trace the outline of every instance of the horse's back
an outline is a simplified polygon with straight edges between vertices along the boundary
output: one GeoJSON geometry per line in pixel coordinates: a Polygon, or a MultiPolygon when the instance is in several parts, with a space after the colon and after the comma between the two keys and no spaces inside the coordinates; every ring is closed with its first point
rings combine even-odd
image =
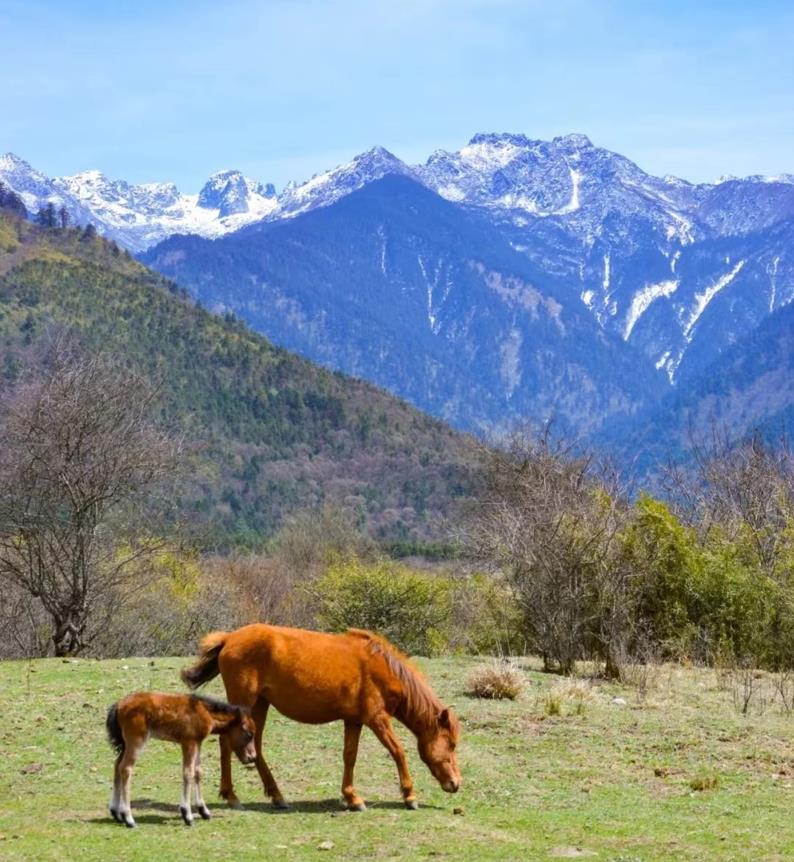
{"type": "Polygon", "coordinates": [[[366,683],[366,639],[359,633],[333,634],[262,624],[252,624],[230,633],[219,656],[219,666],[231,701],[235,697],[262,698],[288,717],[307,723],[319,723],[358,716],[361,706],[362,690],[366,683]]]}

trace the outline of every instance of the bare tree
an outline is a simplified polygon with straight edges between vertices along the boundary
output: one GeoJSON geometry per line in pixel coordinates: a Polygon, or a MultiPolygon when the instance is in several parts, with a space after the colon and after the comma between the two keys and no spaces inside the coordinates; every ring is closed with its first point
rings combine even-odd
{"type": "Polygon", "coordinates": [[[522,612],[529,638],[542,653],[546,667],[570,673],[576,660],[594,652],[606,659],[607,673],[616,674],[618,657],[625,652],[632,619],[631,585],[632,575],[622,557],[619,535],[629,513],[620,491],[614,473],[603,470],[589,454],[578,454],[571,444],[555,442],[548,427],[542,435],[522,434],[513,437],[508,445],[486,454],[486,489],[479,500],[470,535],[476,555],[495,564],[508,575],[522,612]]]}
{"type": "Polygon", "coordinates": [[[105,358],[80,358],[61,340],[55,345],[37,375],[14,386],[0,404],[0,576],[42,603],[53,624],[52,639],[56,655],[80,653],[90,641],[90,626],[100,624],[99,610],[112,608],[134,584],[128,582],[127,571],[131,563],[153,550],[158,541],[151,536],[138,537],[124,529],[124,515],[130,516],[132,507],[172,466],[180,446],[150,419],[157,393],[145,378],[105,358]]]}
{"type": "Polygon", "coordinates": [[[679,513],[686,522],[697,529],[702,539],[706,540],[713,531],[719,530],[730,540],[736,540],[740,532],[749,540],[764,572],[771,577],[779,577],[779,563],[784,553],[791,553],[791,528],[794,524],[794,456],[786,439],[781,439],[771,446],[758,433],[742,441],[733,441],[725,429],[714,424],[705,440],[690,439],[690,460],[688,464],[671,464],[666,468],[665,480],[669,496],[676,502],[679,513]]]}

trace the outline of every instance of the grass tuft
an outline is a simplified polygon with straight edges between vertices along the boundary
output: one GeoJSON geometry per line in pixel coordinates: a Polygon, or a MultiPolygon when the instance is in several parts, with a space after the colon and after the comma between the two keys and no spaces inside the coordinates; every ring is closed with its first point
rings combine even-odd
{"type": "Polygon", "coordinates": [[[474,696],[489,699],[503,699],[516,700],[523,688],[523,679],[521,673],[508,662],[504,660],[495,660],[488,664],[477,667],[470,674],[468,678],[468,685],[470,693],[474,696]]]}

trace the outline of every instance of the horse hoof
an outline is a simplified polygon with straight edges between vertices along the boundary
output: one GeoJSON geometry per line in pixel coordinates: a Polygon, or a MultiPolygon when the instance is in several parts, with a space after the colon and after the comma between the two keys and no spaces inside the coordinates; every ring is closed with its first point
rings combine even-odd
{"type": "Polygon", "coordinates": [[[130,818],[129,820],[125,819],[123,822],[127,828],[136,828],[136,824],[134,820],[130,818]]]}
{"type": "Polygon", "coordinates": [[[406,809],[411,810],[418,810],[419,806],[418,801],[414,799],[410,800],[405,800],[405,805],[406,809]]]}
{"type": "Polygon", "coordinates": [[[122,819],[121,818],[117,810],[112,808],[109,808],[109,812],[112,817],[114,821],[118,822],[122,819]]]}
{"type": "Polygon", "coordinates": [[[193,817],[189,816],[186,808],[180,806],[180,815],[184,822],[188,826],[192,826],[193,822],[193,817]]]}
{"type": "Polygon", "coordinates": [[[199,808],[199,813],[202,819],[207,820],[211,819],[211,815],[209,811],[206,807],[199,808]]]}
{"type": "Polygon", "coordinates": [[[226,800],[228,807],[234,810],[245,810],[243,805],[239,799],[235,797],[226,800]]]}
{"type": "Polygon", "coordinates": [[[363,801],[355,804],[350,804],[347,806],[349,811],[356,812],[361,812],[366,811],[367,807],[363,801]]]}
{"type": "Polygon", "coordinates": [[[281,798],[273,798],[272,803],[273,807],[279,810],[290,810],[290,805],[285,799],[281,798]]]}

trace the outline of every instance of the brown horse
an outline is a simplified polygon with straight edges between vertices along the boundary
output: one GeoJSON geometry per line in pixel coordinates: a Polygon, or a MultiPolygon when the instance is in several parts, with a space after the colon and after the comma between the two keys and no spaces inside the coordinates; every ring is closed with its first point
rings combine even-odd
{"type": "Polygon", "coordinates": [[[217,734],[243,763],[255,762],[253,743],[255,727],[248,709],[195,695],[137,692],[122,699],[109,708],[106,723],[109,739],[118,756],[114,768],[114,783],[109,809],[113,818],[129,827],[136,826],[130,807],[130,786],[133,767],[148,738],[153,737],[181,744],[183,754],[183,791],[180,806],[181,815],[187,826],[193,823],[190,799],[191,787],[195,788],[197,810],[203,819],[209,819],[210,815],[201,793],[200,747],[209,734],[217,734]]]}
{"type": "MultiPolygon", "coordinates": [[[[213,632],[203,639],[196,665],[182,671],[182,679],[193,689],[221,674],[229,700],[250,706],[256,726],[256,764],[266,792],[276,807],[288,807],[262,754],[262,737],[270,704],[290,719],[314,725],[339,720],[344,721],[344,768],[342,795],[350,810],[363,810],[366,804],[353,788],[353,773],[362,725],[370,728],[396,761],[404,804],[409,808],[418,807],[404,751],[392,727],[390,718],[395,717],[417,736],[419,755],[446,792],[457,792],[461,779],[455,751],[459,738],[459,721],[438,699],[422,676],[392,644],[372,633],[353,629],[344,634],[330,634],[254,623],[232,632],[213,632]]],[[[221,795],[233,808],[239,805],[231,780],[231,759],[228,744],[221,739],[221,795]]]]}

